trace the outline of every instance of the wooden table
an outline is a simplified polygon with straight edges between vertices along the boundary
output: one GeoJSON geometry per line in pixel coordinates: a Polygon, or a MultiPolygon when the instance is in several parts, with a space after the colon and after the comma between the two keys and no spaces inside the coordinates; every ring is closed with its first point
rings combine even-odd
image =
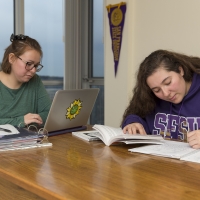
{"type": "Polygon", "coordinates": [[[82,140],[71,135],[71,133],[61,135],[52,137],[48,140],[53,143],[53,147],[49,147],[25,150],[12,151],[0,153],[0,174],[1,178],[0,189],[0,199],[49,199],[54,199],[103,200],[115,199],[114,200],[136,199],[146,200],[150,199],[157,200],[165,199],[170,200],[193,200],[200,199],[200,164],[147,155],[128,152],[128,148],[133,148],[135,145],[120,145],[107,147],[102,142],[96,141],[90,143],[82,140]]]}

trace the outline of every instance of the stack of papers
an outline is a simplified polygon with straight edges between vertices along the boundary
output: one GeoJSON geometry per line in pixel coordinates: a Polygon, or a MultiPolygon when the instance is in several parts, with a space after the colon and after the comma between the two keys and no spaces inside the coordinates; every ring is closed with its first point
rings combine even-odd
{"type": "Polygon", "coordinates": [[[48,142],[44,143],[43,142],[43,137],[39,136],[37,132],[33,132],[33,131],[22,128],[15,127],[9,124],[5,124],[7,125],[0,125],[0,151],[14,150],[32,148],[37,147],[48,146],[52,146],[52,144],[48,142]]]}
{"type": "Polygon", "coordinates": [[[127,151],[134,152],[148,154],[165,157],[179,159],[181,160],[193,162],[200,163],[200,149],[194,149],[191,147],[190,147],[188,143],[181,142],[175,141],[166,140],[162,143],[164,144],[152,145],[144,146],[130,149],[127,151]]]}

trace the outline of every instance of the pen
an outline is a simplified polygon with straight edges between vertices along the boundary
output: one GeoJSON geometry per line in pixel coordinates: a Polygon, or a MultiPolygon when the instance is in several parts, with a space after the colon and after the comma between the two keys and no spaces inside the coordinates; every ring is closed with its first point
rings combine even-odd
{"type": "Polygon", "coordinates": [[[3,130],[1,131],[10,132],[11,134],[12,131],[8,129],[2,128],[0,126],[0,131],[3,130]]]}

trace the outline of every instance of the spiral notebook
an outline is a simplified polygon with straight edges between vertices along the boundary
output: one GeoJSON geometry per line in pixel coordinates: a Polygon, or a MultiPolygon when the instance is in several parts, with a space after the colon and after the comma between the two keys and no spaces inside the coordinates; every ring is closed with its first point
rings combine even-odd
{"type": "Polygon", "coordinates": [[[56,92],[44,127],[48,132],[48,136],[52,136],[69,132],[82,130],[86,129],[86,126],[94,105],[99,92],[99,88],[92,88],[90,89],[84,89],[64,90],[60,90],[56,92]]]}

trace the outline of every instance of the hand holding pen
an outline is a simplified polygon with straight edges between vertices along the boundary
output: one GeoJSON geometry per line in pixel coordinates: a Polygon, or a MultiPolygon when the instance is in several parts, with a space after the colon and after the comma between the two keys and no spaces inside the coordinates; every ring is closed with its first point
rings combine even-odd
{"type": "Polygon", "coordinates": [[[200,147],[200,130],[193,130],[195,131],[188,132],[187,135],[187,140],[190,146],[195,149],[199,149],[200,147]]]}

